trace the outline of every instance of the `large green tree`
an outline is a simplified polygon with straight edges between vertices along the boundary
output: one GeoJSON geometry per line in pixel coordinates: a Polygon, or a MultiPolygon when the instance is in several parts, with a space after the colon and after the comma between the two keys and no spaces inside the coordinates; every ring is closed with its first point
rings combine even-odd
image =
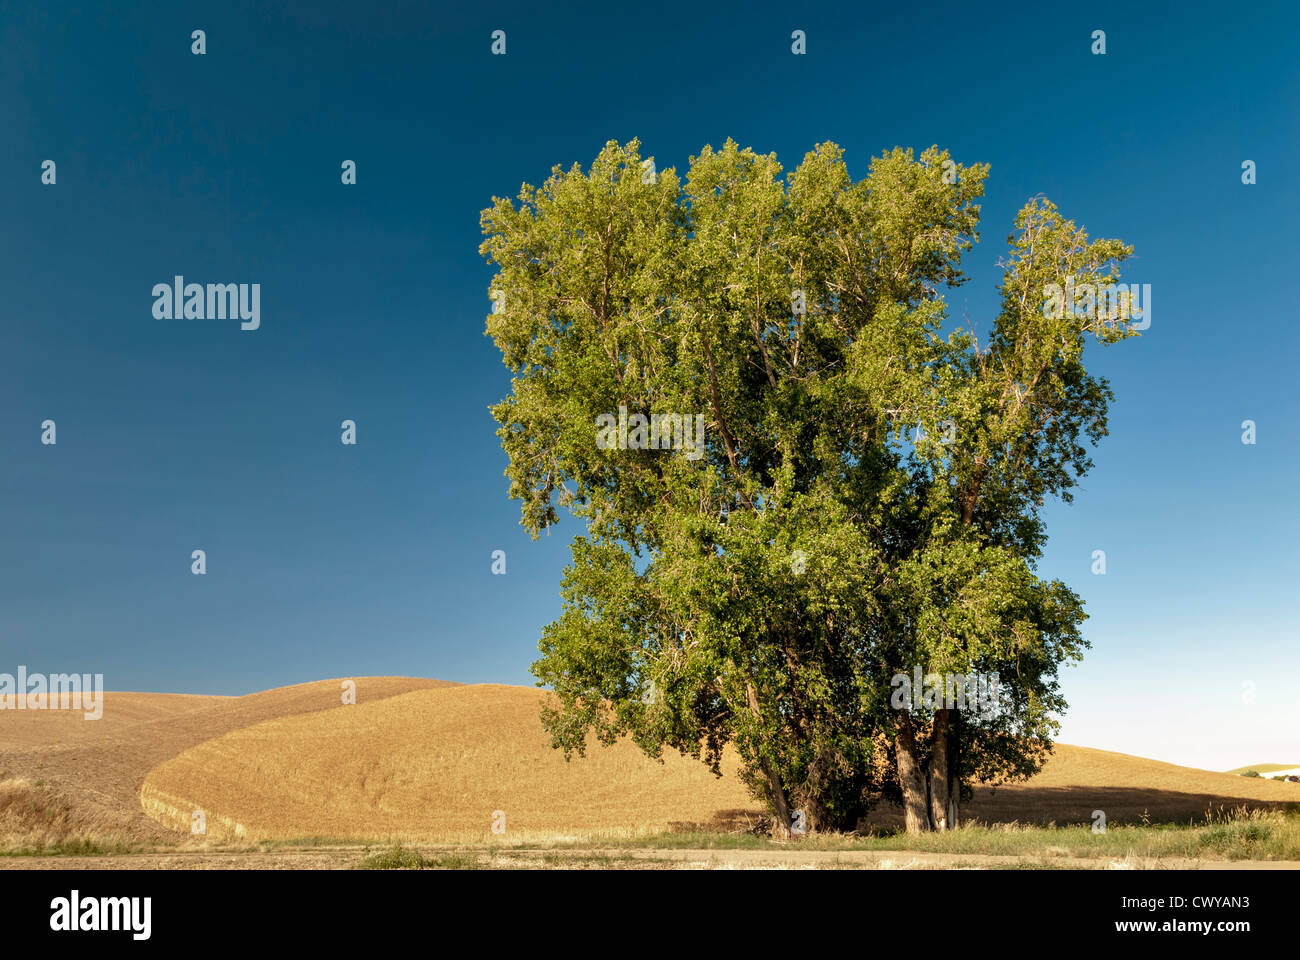
{"type": "Polygon", "coordinates": [[[1035,576],[1045,537],[1038,511],[1048,496],[1063,497],[1091,465],[1082,441],[1104,436],[1109,389],[1081,363],[1086,337],[1108,344],[1132,334],[1129,324],[1043,309],[1050,283],[1109,284],[1129,249],[1116,241],[1092,241],[1048,202],[1032,201],[1020,212],[1004,268],[1001,309],[982,342],[969,330],[951,331],[943,290],[962,282],[961,256],[976,241],[986,165],[961,166],[939,149],[886,151],[854,182],[836,145],[820,144],[787,176],[774,157],[727,144],[693,158],[685,179],[644,166],[635,142],[607,144],[586,172],[577,165],[484,210],[482,253],[496,269],[488,328],[512,374],[512,394],[493,408],[525,526],[535,537],[567,508],[584,524],[562,583],[563,613],[544,633],[534,674],[558,696],[542,717],[557,747],[580,754],[592,734],[607,743],[628,734],[653,757],[674,748],[718,768],[724,745],[736,747],[746,783],[772,810],[775,831],[788,831],[797,810],[810,830],[851,828],[880,799],[902,803],[909,831],[956,827],[971,781],[1026,777],[1040,767],[1062,708],[1057,668],[1082,653],[1082,604],[1064,584],[1035,576]],[[919,666],[926,673],[999,674],[997,709],[896,706],[892,678],[919,666]],[[683,421],[704,427],[697,446],[669,430],[683,421]]]}

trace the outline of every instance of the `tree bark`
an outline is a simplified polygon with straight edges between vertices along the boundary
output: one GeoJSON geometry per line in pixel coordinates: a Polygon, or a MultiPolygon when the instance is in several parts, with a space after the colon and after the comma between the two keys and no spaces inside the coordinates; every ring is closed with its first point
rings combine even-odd
{"type": "Polygon", "coordinates": [[[948,803],[948,829],[956,829],[961,826],[960,811],[961,792],[960,763],[961,724],[952,721],[961,719],[955,715],[950,719],[948,741],[949,794],[948,803]]]}
{"type": "MultiPolygon", "coordinates": [[[[788,837],[791,832],[792,820],[784,787],[778,774],[765,759],[760,757],[759,763],[760,769],[768,784],[769,794],[775,810],[773,834],[779,837],[788,837]]],[[[747,682],[746,687],[747,704],[755,719],[755,724],[761,724],[762,713],[755,688],[752,682],[747,682]]]]}
{"type": "Polygon", "coordinates": [[[784,838],[791,836],[792,824],[792,819],[784,789],[779,777],[765,760],[760,762],[760,767],[768,783],[770,793],[775,810],[773,835],[784,838]]]}
{"type": "Polygon", "coordinates": [[[910,835],[928,832],[933,828],[927,806],[927,784],[918,759],[914,730],[910,714],[905,711],[900,714],[897,728],[896,747],[898,772],[903,801],[906,830],[910,835]]]}
{"type": "Polygon", "coordinates": [[[955,801],[953,794],[953,731],[951,723],[951,709],[942,707],[935,714],[929,763],[929,815],[934,830],[945,831],[956,827],[955,801]]]}

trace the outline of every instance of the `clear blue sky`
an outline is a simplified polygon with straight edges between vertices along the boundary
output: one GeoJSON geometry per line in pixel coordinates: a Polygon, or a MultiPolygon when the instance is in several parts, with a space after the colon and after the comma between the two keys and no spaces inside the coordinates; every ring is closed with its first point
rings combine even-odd
{"type": "Polygon", "coordinates": [[[1267,760],[1300,763],[1297,471],[1295,240],[1300,152],[1296,6],[1093,3],[1063,11],[1035,2],[982,11],[977,4],[564,4],[315,3],[270,13],[265,3],[115,4],[112,12],[13,2],[0,15],[0,264],[0,670],[104,672],[108,688],[234,694],[323,677],[394,674],[526,684],[542,626],[554,617],[572,522],[535,544],[519,527],[488,405],[507,393],[508,376],[484,330],[490,271],[477,255],[479,209],[561,164],[588,163],[607,139],[639,138],[662,170],[729,136],[794,166],[817,141],[839,142],[856,177],[882,148],[941,144],[963,162],[990,162],[983,244],[967,258],[972,280],[949,298],[985,332],[995,307],[996,262],[1018,207],[1041,192],[1097,236],[1117,236],[1137,247],[1125,279],[1153,285],[1152,328],[1092,360],[1116,390],[1110,432],[1074,505],[1051,508],[1044,575],[1066,578],[1087,600],[1090,657],[1063,676],[1071,704],[1060,740],[1214,768],[1267,760]],[[151,287],[178,274],[197,282],[260,282],[261,330],[242,333],[236,321],[153,319],[151,287]],[[358,446],[338,442],[343,418],[358,422],[358,446]],[[190,575],[193,549],[207,551],[208,575],[190,575]],[[357,161],[358,185],[340,184],[341,161],[357,161]],[[39,443],[43,419],[57,421],[57,446],[39,443]],[[491,550],[507,551],[507,575],[490,574],[491,550]],[[790,54],[793,29],[807,31],[808,55],[790,54]],[[507,31],[507,55],[490,55],[492,30],[507,31]],[[1257,421],[1258,444],[1240,443],[1242,419],[1257,421]],[[207,54],[191,55],[191,30],[206,30],[207,54]],[[1092,30],[1106,30],[1107,55],[1090,54],[1092,30]],[[39,183],[44,159],[57,161],[57,185],[39,183]],[[1092,550],[1106,550],[1108,574],[1090,573],[1092,550]],[[1245,159],[1257,162],[1258,184],[1240,183],[1245,159]]]}

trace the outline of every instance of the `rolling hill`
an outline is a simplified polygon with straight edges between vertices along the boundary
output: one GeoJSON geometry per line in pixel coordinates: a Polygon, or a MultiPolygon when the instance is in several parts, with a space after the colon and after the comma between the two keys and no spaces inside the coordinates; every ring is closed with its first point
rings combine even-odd
{"type": "Polygon", "coordinates": [[[698,761],[667,753],[661,766],[629,742],[589,746],[586,758],[567,761],[551,747],[538,719],[543,693],[533,688],[477,685],[421,691],[308,716],[287,717],[239,730],[189,750],[160,765],[147,776],[141,795],[145,811],[170,827],[187,829],[193,809],[205,810],[209,836],[257,838],[299,837],[453,839],[468,836],[491,837],[494,811],[503,811],[510,836],[579,832],[654,832],[678,823],[724,826],[754,807],[735,775],[735,760],[729,760],[719,781],[698,761]]]}
{"type": "MultiPolygon", "coordinates": [[[[665,753],[663,766],[648,759],[632,743],[589,747],[588,756],[568,763],[550,745],[537,717],[543,693],[532,688],[479,685],[418,691],[377,702],[270,721],[236,731],[190,749],[159,765],[146,779],[141,794],[143,807],[163,824],[179,829],[188,825],[192,810],[204,809],[211,837],[284,838],[322,835],[343,838],[474,839],[489,838],[493,811],[504,810],[509,836],[650,832],[676,826],[732,828],[761,820],[761,812],[735,777],[737,759],[728,753],[721,781],[695,760],[665,753]]],[[[963,814],[987,822],[1089,823],[1099,808],[1110,821],[1187,821],[1215,807],[1268,806],[1300,801],[1296,785],[1266,782],[1093,749],[1059,745],[1041,774],[1024,784],[979,788],[963,814]]],[[[893,808],[882,808],[871,819],[882,827],[896,825],[902,818],[893,808]]]]}
{"type": "MultiPolygon", "coordinates": [[[[212,738],[274,718],[325,710],[340,704],[341,680],[327,680],[288,686],[238,697],[196,696],[125,692],[105,692],[103,717],[85,721],[81,712],[61,710],[0,711],[0,781],[22,781],[26,787],[10,786],[7,793],[29,807],[52,801],[57,807],[30,825],[35,833],[110,835],[127,840],[146,840],[168,833],[143,814],[138,796],[146,774],[158,764],[212,738]],[[39,785],[49,796],[25,796],[39,785]]],[[[453,686],[447,682],[420,678],[374,677],[357,679],[356,697],[362,703],[417,690],[453,686]]],[[[23,829],[11,814],[5,827],[11,835],[23,829]]]]}
{"type": "MultiPolygon", "coordinates": [[[[0,711],[0,845],[80,836],[117,837],[125,841],[188,842],[192,810],[205,810],[209,841],[233,838],[489,839],[494,811],[504,811],[507,837],[626,836],[676,828],[741,829],[761,822],[761,813],[736,776],[738,761],[728,752],[721,781],[696,760],[668,752],[659,765],[630,743],[589,747],[588,756],[568,762],[551,747],[538,717],[542,691],[525,687],[452,684],[427,678],[357,678],[357,704],[341,704],[339,680],[320,681],[235,697],[109,692],[103,717],[94,722],[68,711],[0,711]]],[[[1300,785],[1183,767],[1106,751],[1059,744],[1042,772],[1026,783],[976,788],[974,801],[964,806],[963,816],[984,822],[1087,823],[1102,809],[1109,822],[1198,820],[1211,808],[1280,806],[1300,802],[1300,785]]],[[[897,810],[882,806],[870,821],[892,827],[902,820],[897,810]]]]}

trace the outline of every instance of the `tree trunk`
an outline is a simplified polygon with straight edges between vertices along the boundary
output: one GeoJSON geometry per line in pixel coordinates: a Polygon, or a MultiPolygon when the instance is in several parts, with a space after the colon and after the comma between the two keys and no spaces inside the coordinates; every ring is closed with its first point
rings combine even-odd
{"type": "MultiPolygon", "coordinates": [[[[792,819],[784,787],[778,774],[765,759],[760,758],[759,765],[768,785],[768,790],[774,809],[773,835],[779,837],[787,837],[791,834],[792,819]]],[[[762,714],[754,684],[750,681],[746,686],[747,702],[756,722],[761,724],[762,714]]]]}
{"type": "Polygon", "coordinates": [[[953,734],[950,709],[943,708],[936,711],[934,719],[928,776],[929,788],[929,814],[934,830],[943,831],[957,827],[956,801],[954,794],[955,782],[953,756],[953,734]]]}
{"type": "Polygon", "coordinates": [[[961,758],[960,751],[963,726],[960,714],[954,714],[950,719],[948,740],[949,744],[948,756],[949,776],[948,829],[956,829],[961,826],[960,811],[961,794],[960,765],[961,758]]]}
{"type": "Polygon", "coordinates": [[[769,792],[775,811],[773,830],[773,836],[783,838],[789,837],[791,833],[792,819],[784,789],[779,778],[766,761],[762,761],[759,766],[768,782],[769,792]]]}
{"type": "Polygon", "coordinates": [[[898,772],[903,801],[906,830],[908,834],[918,834],[931,831],[932,826],[927,805],[927,784],[918,759],[914,731],[910,715],[905,711],[900,714],[897,731],[896,746],[898,772]]]}

